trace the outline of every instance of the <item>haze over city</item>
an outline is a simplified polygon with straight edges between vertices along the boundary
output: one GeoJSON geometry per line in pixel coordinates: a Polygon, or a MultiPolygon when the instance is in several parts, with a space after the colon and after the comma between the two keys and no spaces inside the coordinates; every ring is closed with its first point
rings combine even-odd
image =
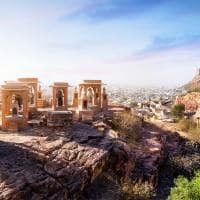
{"type": "Polygon", "coordinates": [[[0,32],[0,65],[1,71],[0,78],[1,82],[7,79],[14,79],[18,76],[38,76],[42,82],[47,82],[52,79],[62,80],[66,80],[73,84],[77,81],[83,79],[103,79],[106,83],[113,84],[140,86],[179,86],[185,83],[193,77],[196,69],[200,64],[200,2],[197,0],[186,1],[170,0],[163,1],[157,0],[150,1],[146,0],[73,0],[64,1],[58,0],[54,1],[22,0],[13,1],[9,0],[5,1],[1,0],[0,15],[0,21],[1,25],[0,32]]]}

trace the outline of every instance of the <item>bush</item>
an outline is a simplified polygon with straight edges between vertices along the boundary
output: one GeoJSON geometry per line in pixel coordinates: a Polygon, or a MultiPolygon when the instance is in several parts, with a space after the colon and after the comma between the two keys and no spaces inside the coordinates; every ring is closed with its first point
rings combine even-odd
{"type": "Polygon", "coordinates": [[[198,86],[197,88],[191,89],[187,92],[189,93],[196,92],[200,92],[200,88],[198,86]]]}
{"type": "Polygon", "coordinates": [[[199,171],[197,172],[196,172],[194,177],[191,180],[191,181],[187,179],[182,176],[178,177],[175,181],[175,187],[171,189],[170,195],[168,198],[168,200],[199,200],[200,198],[200,171],[199,171]]]}
{"type": "Polygon", "coordinates": [[[114,115],[112,122],[113,124],[113,128],[117,131],[119,132],[119,136],[125,139],[127,139],[127,142],[131,142],[130,143],[135,141],[138,139],[139,139],[140,134],[142,125],[142,123],[141,119],[131,112],[121,112],[123,113],[118,113],[114,115]]]}
{"type": "Polygon", "coordinates": [[[198,127],[197,126],[197,122],[196,124],[193,120],[187,119],[183,119],[179,121],[178,125],[178,129],[182,131],[186,132],[189,138],[190,139],[194,142],[200,142],[200,128],[198,127]]]}
{"type": "Polygon", "coordinates": [[[132,101],[130,104],[131,109],[132,108],[136,108],[138,106],[137,102],[132,101]]]}
{"type": "Polygon", "coordinates": [[[196,127],[197,128],[190,129],[188,135],[190,139],[194,142],[200,143],[200,128],[196,127]]]}
{"type": "Polygon", "coordinates": [[[122,189],[123,199],[130,200],[145,200],[149,199],[153,196],[154,190],[152,185],[147,182],[143,182],[145,183],[140,183],[124,184],[122,187],[122,189]]]}
{"type": "Polygon", "coordinates": [[[195,122],[189,119],[183,119],[179,121],[178,126],[179,130],[186,132],[190,132],[188,131],[196,128],[197,128],[197,126],[195,122]]]}
{"type": "Polygon", "coordinates": [[[184,116],[185,106],[184,104],[178,104],[173,107],[171,113],[172,111],[173,116],[180,119],[181,118],[184,116]]]}

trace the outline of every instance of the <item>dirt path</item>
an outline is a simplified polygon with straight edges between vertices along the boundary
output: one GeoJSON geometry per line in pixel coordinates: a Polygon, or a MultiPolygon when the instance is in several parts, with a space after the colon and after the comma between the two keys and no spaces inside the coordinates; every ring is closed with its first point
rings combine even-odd
{"type": "Polygon", "coordinates": [[[156,121],[152,121],[151,123],[153,124],[161,130],[165,131],[166,132],[173,132],[171,133],[176,132],[182,137],[187,138],[189,139],[188,134],[185,132],[179,130],[177,126],[179,125],[176,123],[171,123],[156,121]]]}

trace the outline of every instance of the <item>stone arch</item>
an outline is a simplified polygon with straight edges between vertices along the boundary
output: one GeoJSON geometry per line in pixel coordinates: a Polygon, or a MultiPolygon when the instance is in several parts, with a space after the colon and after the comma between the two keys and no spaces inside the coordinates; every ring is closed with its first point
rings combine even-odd
{"type": "Polygon", "coordinates": [[[16,107],[13,107],[12,110],[12,115],[17,115],[18,113],[18,111],[16,107]]]}
{"type": "Polygon", "coordinates": [[[23,100],[21,95],[17,94],[13,94],[11,100],[11,112],[13,115],[17,115],[19,112],[23,112],[23,100]]]}
{"type": "Polygon", "coordinates": [[[35,95],[35,90],[33,86],[31,86],[33,85],[29,86],[29,92],[30,90],[29,95],[29,104],[33,106],[34,104],[35,106],[35,97],[36,93],[35,95]]]}
{"type": "Polygon", "coordinates": [[[90,87],[88,88],[87,89],[87,95],[88,101],[88,105],[91,106],[95,104],[95,95],[94,88],[90,87]]]}
{"type": "Polygon", "coordinates": [[[64,93],[63,89],[59,89],[56,94],[57,102],[58,107],[60,107],[64,106],[64,93]]]}
{"type": "Polygon", "coordinates": [[[20,94],[19,96],[18,93],[15,98],[18,103],[19,109],[19,110],[23,110],[23,100],[20,94]]]}

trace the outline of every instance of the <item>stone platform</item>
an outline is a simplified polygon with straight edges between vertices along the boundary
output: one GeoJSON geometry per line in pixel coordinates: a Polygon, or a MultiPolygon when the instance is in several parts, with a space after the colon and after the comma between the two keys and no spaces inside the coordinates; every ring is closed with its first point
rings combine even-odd
{"type": "Polygon", "coordinates": [[[71,111],[48,111],[46,112],[47,126],[50,127],[61,127],[68,126],[72,125],[73,119],[73,115],[71,111]]]}
{"type": "Polygon", "coordinates": [[[5,128],[9,131],[11,132],[15,132],[23,129],[26,127],[26,121],[24,116],[22,115],[7,115],[9,116],[5,116],[6,126],[5,128]]]}

